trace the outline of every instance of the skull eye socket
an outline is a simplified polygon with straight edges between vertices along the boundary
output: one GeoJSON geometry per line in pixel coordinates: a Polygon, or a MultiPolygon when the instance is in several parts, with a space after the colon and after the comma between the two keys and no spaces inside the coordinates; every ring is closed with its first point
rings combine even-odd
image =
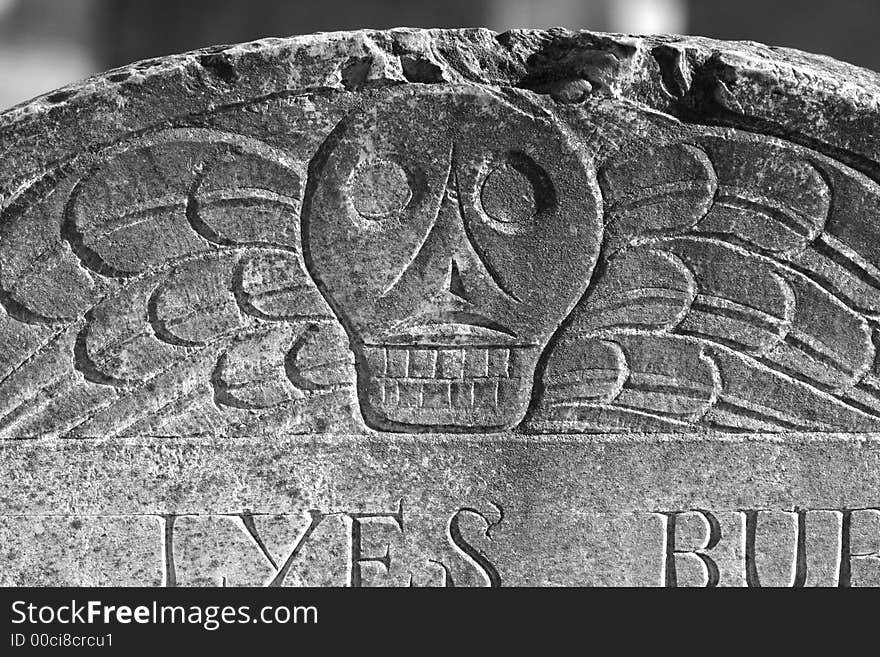
{"type": "Polygon", "coordinates": [[[524,153],[510,152],[503,160],[491,169],[484,179],[480,192],[480,204],[484,213],[494,224],[496,228],[505,231],[514,231],[526,228],[534,221],[536,215],[554,202],[553,188],[546,173],[537,163],[524,153]]]}
{"type": "Polygon", "coordinates": [[[412,197],[412,191],[405,171],[397,163],[387,160],[374,160],[361,163],[353,174],[350,185],[350,194],[355,209],[362,218],[374,221],[388,217],[402,210],[412,197]]]}

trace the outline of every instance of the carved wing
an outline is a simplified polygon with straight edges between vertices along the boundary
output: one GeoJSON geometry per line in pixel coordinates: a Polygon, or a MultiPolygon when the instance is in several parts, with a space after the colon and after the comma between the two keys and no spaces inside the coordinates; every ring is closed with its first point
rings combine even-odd
{"type": "Polygon", "coordinates": [[[876,357],[880,308],[880,252],[880,189],[872,181],[820,155],[767,138],[757,141],[728,134],[647,148],[634,155],[619,156],[599,171],[605,206],[605,235],[602,255],[592,286],[546,353],[539,400],[531,419],[530,430],[583,431],[681,431],[702,427],[726,431],[868,431],[880,427],[880,365],[876,357]]]}
{"type": "Polygon", "coordinates": [[[352,379],[348,342],[305,270],[300,251],[299,224],[302,166],[265,144],[239,136],[205,130],[184,129],[159,132],[107,150],[91,160],[62,166],[22,191],[4,210],[0,223],[0,298],[4,311],[0,317],[0,436],[70,435],[77,436],[222,434],[232,426],[238,432],[315,430],[334,419],[323,417],[309,401],[321,395],[346,394],[352,379]]]}

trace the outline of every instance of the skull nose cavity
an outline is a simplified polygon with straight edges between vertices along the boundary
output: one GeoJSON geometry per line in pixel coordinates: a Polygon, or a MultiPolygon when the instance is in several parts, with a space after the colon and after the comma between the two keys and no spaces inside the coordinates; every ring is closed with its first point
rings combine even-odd
{"type": "Polygon", "coordinates": [[[450,294],[465,301],[470,301],[462,279],[456,259],[454,257],[450,259],[449,270],[447,276],[447,281],[445,287],[450,294]]]}

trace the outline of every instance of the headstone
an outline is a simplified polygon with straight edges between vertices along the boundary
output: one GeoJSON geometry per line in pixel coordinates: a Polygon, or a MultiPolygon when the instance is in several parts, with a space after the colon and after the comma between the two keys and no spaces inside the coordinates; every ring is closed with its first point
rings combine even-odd
{"type": "Polygon", "coordinates": [[[51,93],[0,115],[0,582],[7,584],[462,586],[532,585],[773,586],[880,584],[880,184],[880,77],[830,59],[753,44],[673,37],[636,38],[583,32],[399,30],[266,40],[142,62],[51,93]]]}

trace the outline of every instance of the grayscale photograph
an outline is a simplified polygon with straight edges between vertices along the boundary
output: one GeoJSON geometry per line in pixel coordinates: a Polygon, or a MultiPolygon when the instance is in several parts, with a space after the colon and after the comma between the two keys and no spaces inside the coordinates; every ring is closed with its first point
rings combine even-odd
{"type": "MultiPolygon", "coordinates": [[[[287,1],[0,0],[0,583],[5,587],[141,588],[438,587],[880,587],[880,140],[880,2],[657,0],[287,1]]],[[[162,606],[109,607],[81,595],[83,608],[12,604],[9,645],[102,646],[125,614],[170,624],[162,606]],[[103,626],[69,628],[72,644],[33,627],[81,615],[103,626]]],[[[322,607],[293,606],[290,592],[269,614],[236,604],[240,624],[308,624],[322,607]]]]}

